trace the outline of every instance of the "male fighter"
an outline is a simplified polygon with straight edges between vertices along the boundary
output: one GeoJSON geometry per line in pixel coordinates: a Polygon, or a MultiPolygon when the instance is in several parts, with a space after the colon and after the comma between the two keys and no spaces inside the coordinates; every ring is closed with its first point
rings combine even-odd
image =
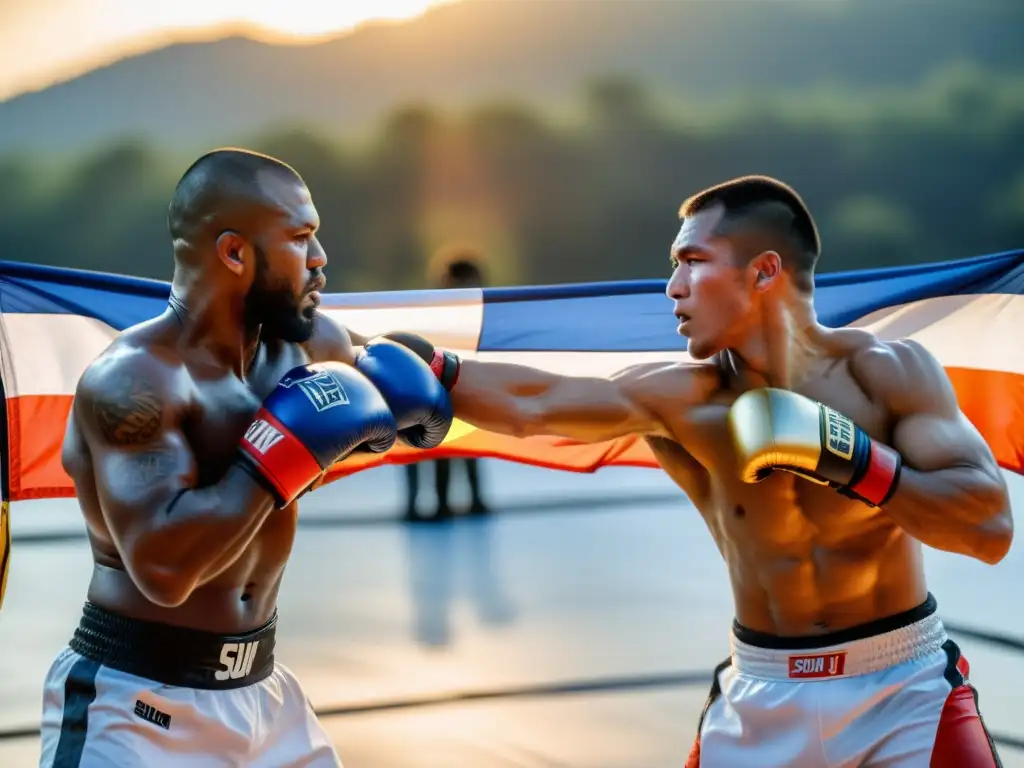
{"type": "Polygon", "coordinates": [[[388,334],[420,352],[452,393],[457,416],[484,429],[519,436],[551,434],[591,443],[633,434],[645,435],[659,462],[701,512],[729,568],[735,603],[730,659],[718,667],[688,767],[717,768],[793,766],[954,766],[968,768],[998,765],[959,648],[946,636],[924,578],[920,543],[994,564],[1006,555],[1013,533],[1007,489],[988,446],[960,411],[951,385],[939,363],[915,341],[884,342],[862,329],[829,329],[817,323],[811,297],[820,241],[812,217],[797,193],[774,178],[744,177],[704,190],[681,208],[682,227],[671,249],[673,272],[667,290],[694,363],[637,365],[608,379],[560,376],[525,367],[459,359],[410,334],[388,334]]]}
{"type": "Polygon", "coordinates": [[[235,149],[203,155],[184,175],[173,194],[168,216],[176,263],[169,306],[161,316],[128,329],[82,374],[68,423],[63,456],[85,516],[95,564],[81,625],[52,665],[44,687],[41,766],[80,766],[335,766],[341,763],[294,676],[274,659],[277,595],[295,533],[298,498],[322,479],[323,471],[355,450],[385,451],[399,438],[426,449],[441,443],[451,423],[451,400],[423,361],[399,344],[369,344],[355,355],[348,333],[317,312],[326,256],[317,239],[318,216],[307,189],[296,171],[272,158],[235,149]]]}

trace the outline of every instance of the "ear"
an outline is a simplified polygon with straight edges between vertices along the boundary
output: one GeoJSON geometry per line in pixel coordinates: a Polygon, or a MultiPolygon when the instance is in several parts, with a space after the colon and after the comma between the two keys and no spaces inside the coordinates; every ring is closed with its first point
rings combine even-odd
{"type": "Polygon", "coordinates": [[[767,290],[777,283],[782,273],[782,258],[776,251],[766,251],[759,254],[750,261],[749,267],[753,273],[753,282],[755,290],[763,291],[767,290]]]}
{"type": "Polygon", "coordinates": [[[245,272],[247,264],[251,262],[253,257],[253,249],[246,239],[236,232],[228,230],[220,234],[216,241],[216,249],[218,256],[224,265],[233,273],[240,276],[245,272]]]}

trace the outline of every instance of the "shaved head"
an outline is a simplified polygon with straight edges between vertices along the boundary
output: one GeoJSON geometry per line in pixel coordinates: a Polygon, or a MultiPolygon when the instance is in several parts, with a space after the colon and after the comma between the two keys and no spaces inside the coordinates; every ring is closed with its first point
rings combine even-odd
{"type": "Polygon", "coordinates": [[[297,343],[307,340],[312,332],[327,257],[316,235],[321,222],[307,187],[294,168],[270,156],[246,150],[230,148],[216,150],[203,155],[186,170],[175,189],[168,210],[168,228],[173,241],[175,269],[173,302],[197,291],[213,297],[214,303],[241,297],[246,327],[260,327],[270,336],[297,343]]]}
{"type": "Polygon", "coordinates": [[[246,150],[229,148],[215,150],[202,156],[187,169],[177,184],[168,209],[168,226],[176,251],[198,245],[204,240],[225,230],[232,230],[247,234],[252,230],[254,220],[273,213],[278,206],[274,181],[302,182],[300,175],[286,163],[266,155],[246,150]]]}
{"type": "Polygon", "coordinates": [[[706,189],[689,198],[680,209],[680,217],[686,222],[705,212],[715,212],[714,235],[731,237],[741,249],[740,257],[752,257],[765,250],[775,250],[782,256],[785,267],[791,274],[797,287],[806,292],[813,291],[814,272],[820,253],[820,238],[809,209],[795,190],[777,179],[764,176],[744,176],[706,189]]]}

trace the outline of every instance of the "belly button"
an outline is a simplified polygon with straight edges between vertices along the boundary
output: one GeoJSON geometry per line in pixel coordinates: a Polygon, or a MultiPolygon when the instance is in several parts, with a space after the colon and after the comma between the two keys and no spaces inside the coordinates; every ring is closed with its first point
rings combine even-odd
{"type": "Polygon", "coordinates": [[[240,598],[241,602],[246,602],[250,600],[252,596],[251,591],[255,584],[253,583],[247,583],[243,589],[244,590],[240,598]]]}
{"type": "Polygon", "coordinates": [[[744,518],[746,513],[744,507],[741,505],[736,505],[734,511],[736,518],[744,518]]]}

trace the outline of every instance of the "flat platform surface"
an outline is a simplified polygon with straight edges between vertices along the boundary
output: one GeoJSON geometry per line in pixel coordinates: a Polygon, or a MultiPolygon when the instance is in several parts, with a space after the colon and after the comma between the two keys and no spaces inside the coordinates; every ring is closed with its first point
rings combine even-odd
{"type": "MultiPolygon", "coordinates": [[[[483,468],[495,514],[483,519],[459,519],[442,525],[405,525],[396,520],[405,487],[401,469],[386,467],[342,480],[309,496],[282,593],[278,658],[298,674],[349,768],[541,768],[677,768],[685,761],[714,666],[727,655],[731,600],[723,564],[700,518],[680,492],[658,471],[610,469],[583,476],[486,461],[483,468]]],[[[0,619],[0,733],[0,767],[17,768],[38,764],[38,739],[31,733],[12,739],[11,730],[34,730],[39,723],[41,683],[55,654],[66,644],[80,614],[91,562],[74,501],[20,503],[11,510],[15,541],[7,597],[0,619]]],[[[937,551],[927,553],[929,584],[949,625],[1024,638],[1024,545],[1020,536],[1009,556],[995,568],[937,551]]],[[[1024,656],[1007,647],[952,632],[970,660],[984,715],[991,731],[1024,741],[1024,656]]],[[[1024,768],[1024,751],[1001,749],[1006,767],[1024,768]]],[[[1009,477],[1016,502],[1024,503],[1024,479],[1009,477]]],[[[424,503],[432,503],[429,474],[423,475],[424,503]]]]}

